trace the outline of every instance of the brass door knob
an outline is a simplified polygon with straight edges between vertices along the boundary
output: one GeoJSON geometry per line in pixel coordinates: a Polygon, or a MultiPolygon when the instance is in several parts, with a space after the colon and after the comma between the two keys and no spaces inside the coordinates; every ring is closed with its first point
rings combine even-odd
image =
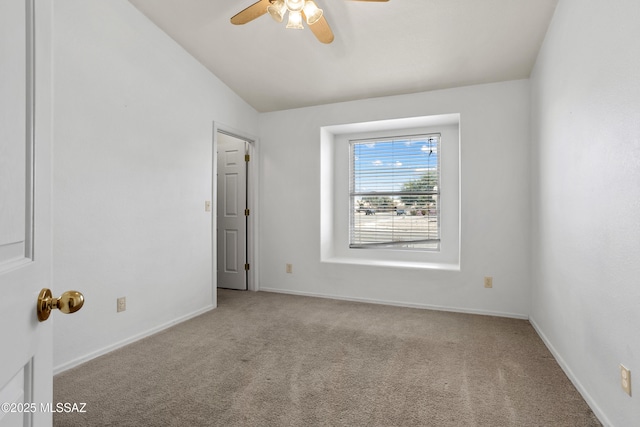
{"type": "Polygon", "coordinates": [[[45,288],[40,291],[37,303],[37,312],[38,320],[42,322],[48,319],[52,309],[58,309],[65,314],[74,313],[81,309],[84,303],[84,298],[83,294],[77,291],[69,291],[65,292],[58,298],[53,298],[50,289],[45,288]]]}

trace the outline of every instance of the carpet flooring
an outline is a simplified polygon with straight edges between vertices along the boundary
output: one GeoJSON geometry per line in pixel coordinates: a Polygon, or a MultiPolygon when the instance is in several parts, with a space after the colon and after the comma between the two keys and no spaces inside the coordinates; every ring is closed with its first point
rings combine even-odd
{"type": "Polygon", "coordinates": [[[369,304],[271,293],[218,290],[219,308],[62,373],[54,377],[54,402],[86,402],[86,413],[54,413],[54,426],[493,426],[600,426],[599,422],[528,322],[522,320],[369,304]]]}

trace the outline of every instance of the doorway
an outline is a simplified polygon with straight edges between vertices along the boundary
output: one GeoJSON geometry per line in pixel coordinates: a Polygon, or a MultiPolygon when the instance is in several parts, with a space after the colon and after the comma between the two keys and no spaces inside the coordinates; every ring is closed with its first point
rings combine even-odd
{"type": "Polygon", "coordinates": [[[216,133],[216,164],[217,168],[216,181],[217,196],[216,213],[216,261],[217,288],[244,290],[249,289],[249,225],[250,208],[249,203],[249,169],[251,141],[234,134],[218,129],[216,133]]]}

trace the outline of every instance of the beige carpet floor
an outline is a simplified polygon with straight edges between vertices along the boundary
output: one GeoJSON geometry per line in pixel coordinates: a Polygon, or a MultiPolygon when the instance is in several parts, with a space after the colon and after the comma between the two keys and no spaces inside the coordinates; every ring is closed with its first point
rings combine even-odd
{"type": "Polygon", "coordinates": [[[54,414],[54,426],[597,426],[601,425],[527,321],[259,292],[219,291],[217,309],[79,366],[54,377],[54,402],[86,402],[86,413],[54,414]]]}

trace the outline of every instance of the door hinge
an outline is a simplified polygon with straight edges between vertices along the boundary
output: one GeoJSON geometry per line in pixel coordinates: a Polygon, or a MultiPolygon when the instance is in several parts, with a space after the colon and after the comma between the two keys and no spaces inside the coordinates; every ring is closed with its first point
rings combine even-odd
{"type": "Polygon", "coordinates": [[[245,154],[245,162],[249,162],[250,160],[250,156],[249,154],[245,154]]]}
{"type": "Polygon", "coordinates": [[[245,268],[244,266],[245,271],[251,270],[250,269],[250,264],[246,263],[245,264],[245,268]]]}
{"type": "Polygon", "coordinates": [[[245,216],[249,216],[250,215],[250,211],[247,207],[244,212],[245,216]]]}

